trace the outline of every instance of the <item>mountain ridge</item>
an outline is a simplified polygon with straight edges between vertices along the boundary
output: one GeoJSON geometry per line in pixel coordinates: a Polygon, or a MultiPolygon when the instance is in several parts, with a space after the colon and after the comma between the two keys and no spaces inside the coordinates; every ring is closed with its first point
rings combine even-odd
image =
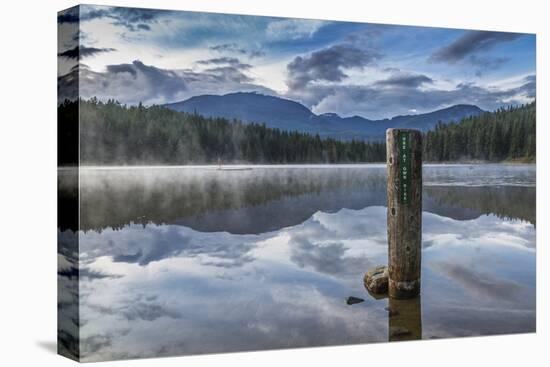
{"type": "Polygon", "coordinates": [[[362,140],[383,140],[386,128],[414,128],[425,132],[434,128],[439,121],[446,123],[458,121],[466,117],[479,115],[485,111],[475,105],[459,104],[426,113],[413,115],[398,115],[388,119],[373,120],[357,115],[344,117],[332,112],[316,114],[300,103],[289,99],[252,92],[237,92],[221,95],[204,95],[194,96],[183,101],[166,104],[162,106],[176,111],[190,113],[197,113],[207,117],[219,117],[229,119],[237,119],[247,123],[264,123],[269,127],[292,131],[298,131],[345,140],[357,139],[362,140]]]}

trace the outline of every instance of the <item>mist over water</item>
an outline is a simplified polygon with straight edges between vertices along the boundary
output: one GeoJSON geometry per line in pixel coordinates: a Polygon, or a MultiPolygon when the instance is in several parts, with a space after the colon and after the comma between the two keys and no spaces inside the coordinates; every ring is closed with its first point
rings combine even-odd
{"type": "MultiPolygon", "coordinates": [[[[394,332],[401,327],[410,328],[409,338],[435,338],[535,331],[535,166],[522,165],[429,165],[424,167],[422,295],[418,301],[398,304],[369,296],[362,284],[363,273],[376,264],[387,264],[386,209],[386,165],[302,165],[298,166],[230,166],[111,168],[88,167],[80,170],[80,225],[60,220],[59,237],[78,236],[80,248],[80,316],[82,357],[84,361],[126,358],[344,344],[401,340],[394,332]],[[388,317],[387,306],[401,310],[399,318],[388,317]],[[349,295],[366,301],[349,306],[345,301],[349,295]]],[[[68,196],[75,184],[60,176],[60,185],[68,196]]]]}

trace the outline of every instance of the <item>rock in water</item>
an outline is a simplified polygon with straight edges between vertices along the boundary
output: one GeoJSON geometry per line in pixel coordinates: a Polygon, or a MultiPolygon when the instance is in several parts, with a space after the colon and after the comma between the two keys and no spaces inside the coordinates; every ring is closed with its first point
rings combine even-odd
{"type": "Polygon", "coordinates": [[[359,303],[364,302],[364,299],[359,298],[351,296],[346,299],[346,303],[349,305],[351,305],[359,303]]]}
{"type": "Polygon", "coordinates": [[[372,270],[367,272],[364,277],[364,284],[367,289],[371,292],[375,294],[380,294],[387,293],[388,289],[388,279],[389,275],[387,266],[377,266],[372,270]]]}

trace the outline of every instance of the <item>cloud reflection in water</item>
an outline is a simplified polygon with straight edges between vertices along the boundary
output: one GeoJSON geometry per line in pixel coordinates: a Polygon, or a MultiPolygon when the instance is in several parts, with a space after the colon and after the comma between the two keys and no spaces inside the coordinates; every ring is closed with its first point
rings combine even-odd
{"type": "MultiPolygon", "coordinates": [[[[361,274],[372,265],[386,262],[385,208],[374,206],[359,210],[343,209],[335,213],[318,212],[301,224],[257,235],[245,235],[222,232],[203,233],[180,225],[129,225],[120,230],[89,231],[81,234],[82,267],[90,272],[116,275],[118,277],[81,279],[83,359],[88,360],[234,351],[386,341],[388,333],[386,300],[377,301],[368,297],[362,287],[361,274]],[[366,302],[350,307],[343,302],[349,294],[366,298],[366,302]]],[[[423,338],[533,331],[535,323],[535,232],[533,225],[517,220],[509,221],[490,215],[467,221],[459,221],[424,212],[424,248],[422,303],[423,338]]]]}

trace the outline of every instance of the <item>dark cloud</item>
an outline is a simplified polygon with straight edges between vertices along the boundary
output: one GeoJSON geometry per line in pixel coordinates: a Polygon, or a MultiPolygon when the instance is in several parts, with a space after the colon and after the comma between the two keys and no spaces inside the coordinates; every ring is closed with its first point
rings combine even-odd
{"type": "Polygon", "coordinates": [[[375,51],[362,49],[346,44],[338,44],[312,53],[306,57],[298,56],[290,63],[287,66],[288,75],[287,84],[291,89],[301,89],[308,85],[311,81],[320,81],[339,82],[348,77],[342,70],[346,68],[362,68],[378,59],[382,56],[375,51]]]}
{"type": "Polygon", "coordinates": [[[222,65],[226,64],[236,68],[243,69],[250,69],[252,66],[249,64],[241,63],[239,59],[230,57],[221,57],[217,58],[212,58],[210,59],[197,61],[197,64],[206,65],[222,65]]]}
{"type": "Polygon", "coordinates": [[[434,52],[430,57],[430,61],[439,62],[454,63],[478,51],[486,51],[499,43],[512,41],[521,36],[521,34],[500,32],[478,31],[469,31],[450,44],[434,52]]]}
{"type": "Polygon", "coordinates": [[[79,8],[75,7],[59,13],[58,18],[58,24],[71,24],[78,23],[80,19],[78,9],[79,8]]]}
{"type": "Polygon", "coordinates": [[[230,64],[207,63],[210,67],[199,72],[188,69],[164,69],[145,64],[138,60],[129,63],[110,65],[106,66],[105,71],[96,71],[85,68],[77,68],[58,78],[58,88],[61,103],[67,92],[76,92],[67,88],[71,86],[78,86],[78,92],[82,98],[90,98],[95,96],[101,100],[114,99],[122,103],[135,104],[142,102],[146,104],[174,102],[182,100],[198,94],[220,94],[241,91],[255,91],[266,94],[276,94],[272,90],[252,83],[253,79],[244,73],[250,69],[250,65],[230,60],[230,64]],[[75,84],[75,79],[80,82],[75,84]]]}
{"type": "MultiPolygon", "coordinates": [[[[98,72],[88,69],[80,69],[79,82],[79,89],[80,95],[84,98],[89,98],[95,96],[101,99],[116,99],[123,103],[154,102],[161,100],[167,100],[171,101],[181,93],[187,91],[187,82],[185,73],[175,70],[163,69],[141,63],[141,61],[137,60],[128,64],[107,65],[105,72],[98,72]]],[[[66,75],[60,78],[59,84],[63,86],[66,75]]]]}
{"type": "Polygon", "coordinates": [[[88,57],[94,56],[101,53],[112,52],[117,50],[113,48],[100,48],[81,46],[77,46],[73,48],[57,54],[59,57],[63,57],[71,59],[82,59],[88,57]]]}
{"type": "Polygon", "coordinates": [[[397,73],[401,71],[399,68],[393,67],[385,67],[387,68],[383,68],[382,71],[392,73],[397,73]]]}
{"type": "Polygon", "coordinates": [[[137,67],[135,67],[135,64],[119,64],[117,65],[107,65],[106,69],[108,73],[116,74],[121,73],[128,73],[134,77],[138,76],[137,75],[137,67]]]}
{"type": "Polygon", "coordinates": [[[95,19],[99,18],[110,17],[111,15],[111,10],[109,9],[94,9],[89,11],[81,12],[80,14],[80,18],[82,21],[86,21],[95,19]]]}
{"type": "Polygon", "coordinates": [[[210,74],[214,78],[220,82],[224,82],[225,83],[229,82],[238,83],[247,83],[253,81],[253,79],[249,77],[242,72],[239,67],[229,66],[219,66],[221,67],[210,68],[205,70],[205,72],[210,74]]]}
{"type": "Polygon", "coordinates": [[[141,30],[149,31],[151,28],[149,24],[156,22],[158,17],[167,12],[161,10],[147,9],[133,8],[117,7],[112,9],[111,14],[108,16],[113,19],[113,24],[122,26],[133,32],[141,30]]]}
{"type": "Polygon", "coordinates": [[[236,58],[226,57],[218,57],[220,58],[215,58],[204,60],[197,61],[198,64],[202,64],[206,65],[211,64],[238,64],[239,62],[240,61],[236,58]]]}
{"type": "Polygon", "coordinates": [[[213,67],[205,69],[204,72],[208,73],[221,82],[246,83],[253,81],[254,80],[242,72],[253,67],[249,64],[241,63],[239,59],[230,57],[219,57],[210,59],[197,61],[197,64],[213,66],[213,67]]]}
{"type": "Polygon", "coordinates": [[[208,48],[213,51],[222,52],[227,52],[239,54],[248,56],[250,58],[260,57],[265,55],[265,52],[258,50],[250,50],[240,47],[235,43],[227,43],[223,44],[215,45],[208,48]]]}
{"type": "Polygon", "coordinates": [[[86,21],[111,16],[111,9],[95,9],[83,12],[81,12],[81,7],[77,6],[62,12],[58,16],[58,24],[71,23],[76,23],[80,21],[86,21]]]}
{"type": "Polygon", "coordinates": [[[433,84],[433,80],[425,75],[419,74],[402,74],[398,75],[393,75],[387,79],[378,81],[373,84],[379,86],[385,87],[408,88],[417,88],[424,84],[433,84]]]}
{"type": "Polygon", "coordinates": [[[166,317],[176,319],[181,317],[180,313],[174,310],[168,309],[159,304],[147,302],[134,302],[126,308],[122,310],[120,310],[120,314],[124,316],[128,321],[140,320],[153,321],[157,319],[162,317],[166,317]]]}
{"type": "Polygon", "coordinates": [[[115,16],[120,19],[124,19],[124,21],[131,23],[145,23],[154,21],[160,15],[167,12],[162,10],[148,9],[139,8],[121,7],[116,7],[111,9],[111,16],[115,16]]]}
{"type": "Polygon", "coordinates": [[[76,23],[80,21],[88,21],[101,18],[106,18],[111,20],[112,24],[125,27],[129,31],[133,32],[142,30],[147,31],[151,30],[150,24],[155,23],[158,17],[167,12],[162,10],[134,8],[117,7],[97,8],[95,9],[87,6],[80,8],[78,6],[58,15],[58,24],[69,23],[76,23]]]}
{"type": "Polygon", "coordinates": [[[469,59],[468,59],[471,64],[477,68],[475,72],[476,76],[481,76],[487,72],[496,70],[509,61],[509,58],[501,57],[481,57],[474,55],[470,55],[469,59]]]}
{"type": "Polygon", "coordinates": [[[115,279],[120,278],[123,276],[112,274],[108,274],[90,269],[86,267],[82,267],[78,270],[80,279],[84,279],[85,278],[89,280],[111,279],[115,279]]]}
{"type": "Polygon", "coordinates": [[[81,352],[83,355],[92,354],[99,352],[100,350],[108,348],[112,346],[112,339],[113,339],[111,335],[101,334],[97,334],[99,335],[94,335],[84,338],[80,341],[81,347],[81,352]]]}

